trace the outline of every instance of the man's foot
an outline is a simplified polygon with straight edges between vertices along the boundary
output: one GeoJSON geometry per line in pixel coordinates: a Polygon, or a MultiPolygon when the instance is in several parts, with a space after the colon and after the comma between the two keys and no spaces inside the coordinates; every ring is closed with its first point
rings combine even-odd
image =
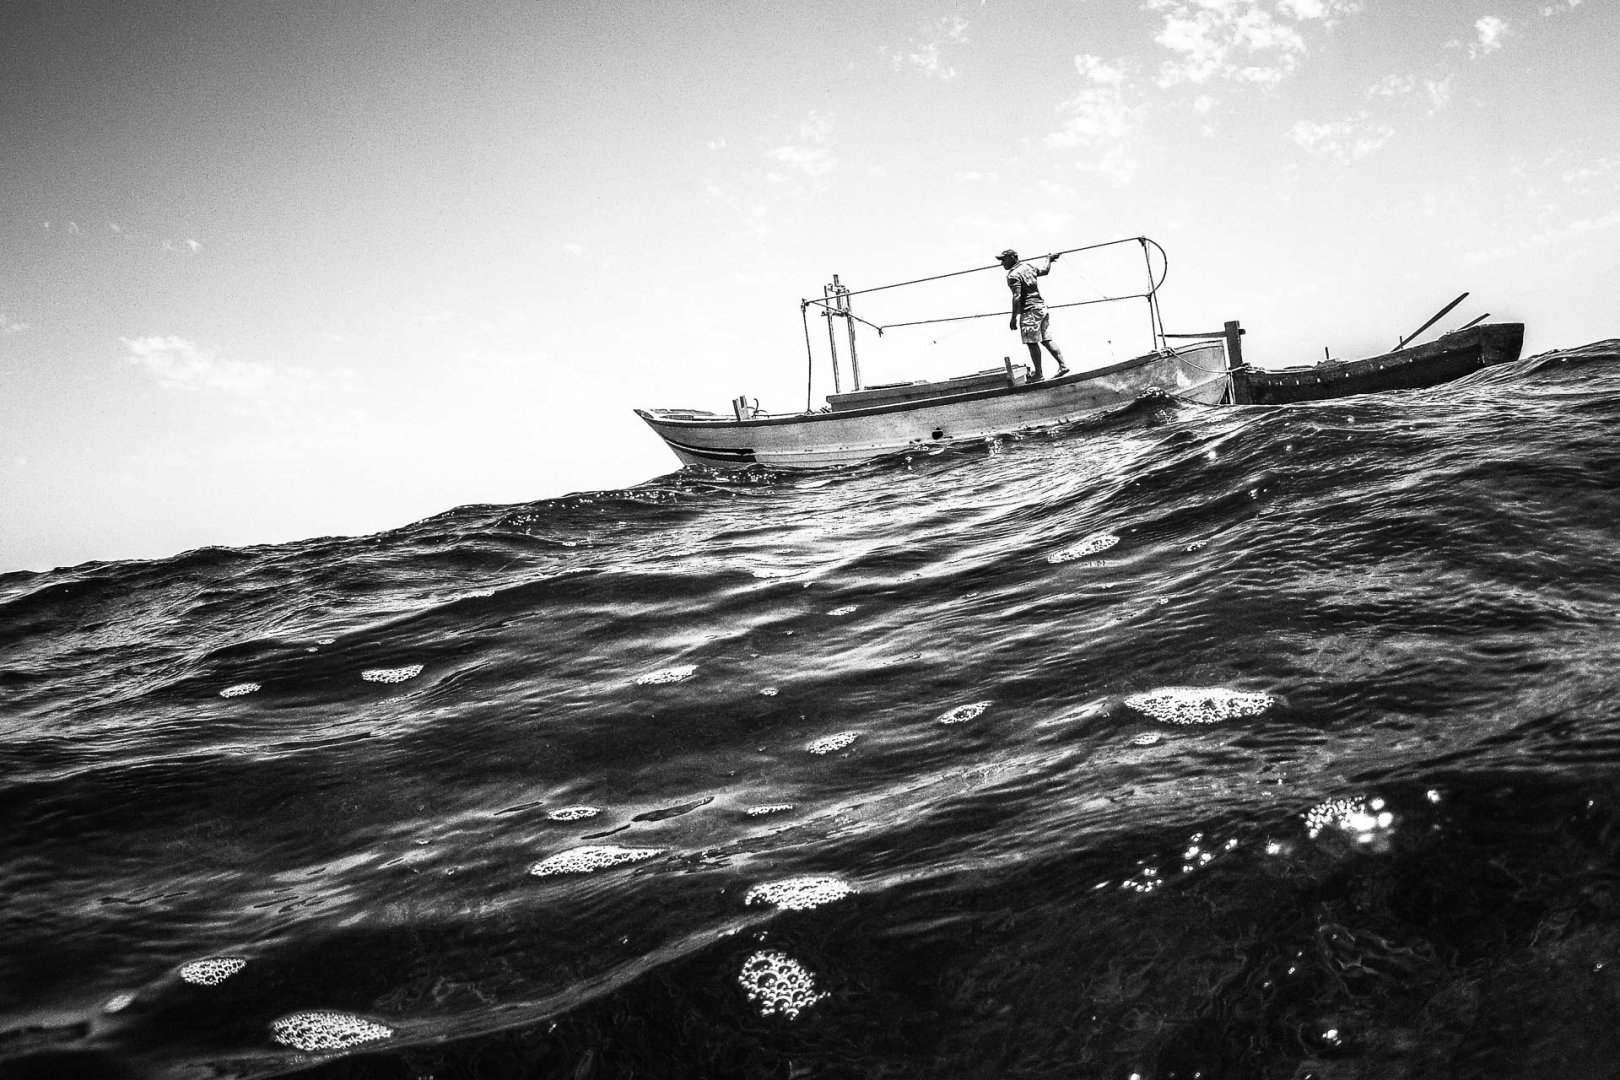
{"type": "Polygon", "coordinates": [[[1029,376],[1026,381],[1028,383],[1034,383],[1044,381],[1044,376],[1038,372],[1029,376]]]}
{"type": "Polygon", "coordinates": [[[1059,367],[1054,377],[1059,378],[1063,377],[1069,374],[1069,369],[1064,365],[1060,363],[1059,367]]]}

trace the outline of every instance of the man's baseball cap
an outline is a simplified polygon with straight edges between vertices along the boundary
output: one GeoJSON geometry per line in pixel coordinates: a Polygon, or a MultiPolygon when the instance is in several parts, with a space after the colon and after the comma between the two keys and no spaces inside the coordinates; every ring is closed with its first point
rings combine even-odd
{"type": "Polygon", "coordinates": [[[1016,250],[1009,248],[999,253],[996,257],[998,260],[1010,257],[1014,259],[1018,259],[1018,254],[1016,250]]]}

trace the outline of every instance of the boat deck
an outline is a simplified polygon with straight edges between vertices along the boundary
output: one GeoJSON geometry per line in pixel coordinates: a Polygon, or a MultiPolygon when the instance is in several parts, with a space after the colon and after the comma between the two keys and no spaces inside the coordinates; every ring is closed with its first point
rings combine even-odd
{"type": "Polygon", "coordinates": [[[1008,361],[1003,366],[938,381],[918,381],[873,385],[856,391],[828,395],[827,401],[831,410],[838,411],[938,397],[943,397],[986,390],[1015,387],[1026,383],[1030,369],[1024,365],[1015,365],[1008,361]]]}

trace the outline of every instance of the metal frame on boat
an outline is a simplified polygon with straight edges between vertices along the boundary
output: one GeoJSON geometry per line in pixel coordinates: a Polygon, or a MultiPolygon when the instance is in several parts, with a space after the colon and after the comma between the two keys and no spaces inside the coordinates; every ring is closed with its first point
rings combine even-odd
{"type": "Polygon", "coordinates": [[[834,278],[820,299],[801,300],[808,363],[814,371],[808,320],[811,308],[827,319],[834,390],[821,410],[813,410],[808,386],[805,411],[773,416],[740,397],[733,400],[731,416],[690,409],[636,409],[637,413],[685,465],[742,467],[756,464],[791,470],[846,465],[897,452],[1064,424],[1123,406],[1151,392],[1198,404],[1282,404],[1388,390],[1433,386],[1489,365],[1517,359],[1523,341],[1522,323],[1470,325],[1429,344],[1406,349],[1406,345],[1462,300],[1461,296],[1388,354],[1352,362],[1328,361],[1309,367],[1261,370],[1243,362],[1241,326],[1227,321],[1222,331],[1202,334],[1166,334],[1157,298],[1168,268],[1162,248],[1148,237],[1132,237],[1053,253],[1062,255],[1133,243],[1141,245],[1148,278],[1145,291],[1050,307],[1068,307],[1146,299],[1153,350],[1135,358],[1097,369],[1031,383],[1027,367],[1004,357],[1002,366],[948,379],[862,386],[857,350],[856,323],[878,329],[1002,316],[996,312],[878,326],[852,313],[850,297],[988,270],[990,266],[861,290],[850,290],[834,278]],[[853,390],[842,391],[835,320],[846,325],[853,390]],[[1156,272],[1153,251],[1161,258],[1156,272]]]}

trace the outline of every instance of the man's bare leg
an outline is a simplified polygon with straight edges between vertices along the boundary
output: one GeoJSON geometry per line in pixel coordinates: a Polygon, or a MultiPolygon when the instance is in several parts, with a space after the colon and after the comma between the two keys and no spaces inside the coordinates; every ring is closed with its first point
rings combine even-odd
{"type": "Polygon", "coordinates": [[[1028,381],[1041,381],[1044,377],[1042,370],[1042,361],[1039,344],[1031,342],[1027,344],[1034,372],[1033,377],[1028,381]]]}
{"type": "Polygon", "coordinates": [[[1068,373],[1068,369],[1060,350],[1054,343],[1049,340],[1043,343],[1047,349],[1058,363],[1058,368],[1055,377],[1062,377],[1068,373]]]}

